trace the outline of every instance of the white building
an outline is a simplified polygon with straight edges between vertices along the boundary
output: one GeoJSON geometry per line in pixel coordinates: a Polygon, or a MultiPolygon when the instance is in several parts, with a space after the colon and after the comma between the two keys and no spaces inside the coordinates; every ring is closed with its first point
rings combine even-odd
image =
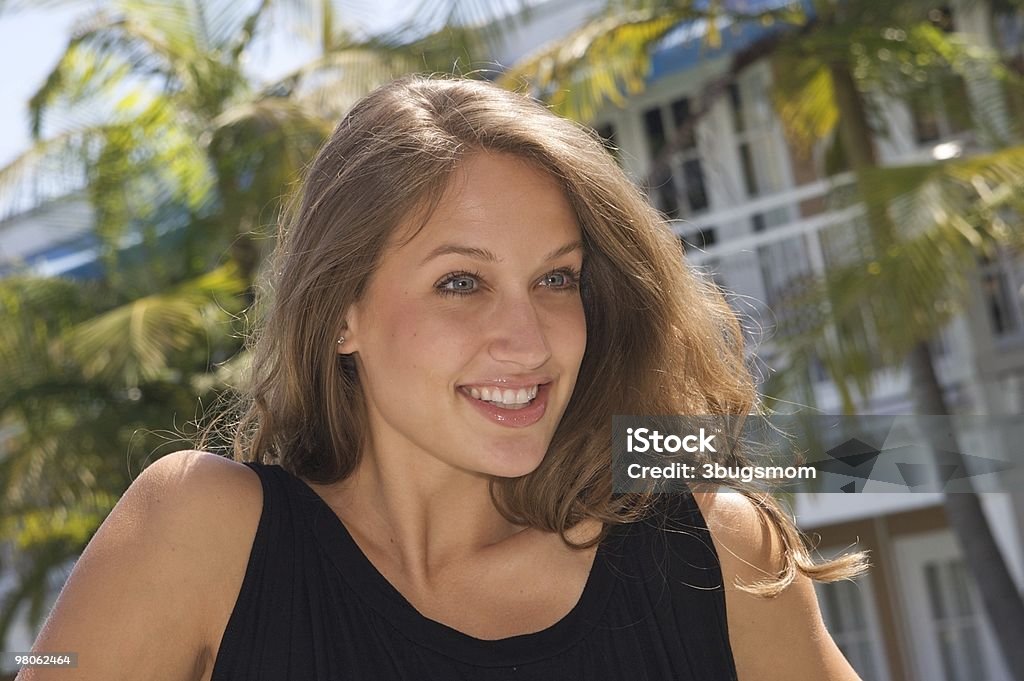
{"type": "MultiPolygon", "coordinates": [[[[751,25],[734,34],[723,26],[723,49],[701,56],[702,24],[690,24],[671,31],[654,54],[648,88],[621,108],[606,107],[593,126],[616,147],[621,163],[639,183],[652,178],[650,193],[655,205],[674,218],[673,227],[688,246],[687,257],[735,295],[741,313],[770,326],[774,309],[809,275],[819,275],[842,257],[861,207],[830,208],[826,198],[832,188],[851,183],[850,175],[824,176],[823,149],[803,160],[786,141],[768,95],[773,77],[772,64],[761,58],[730,79],[731,55],[765,32],[751,25]],[[676,142],[667,159],[668,171],[653,175],[655,161],[669,142],[676,142]],[[709,99],[708,86],[725,80],[722,95],[709,99]],[[692,115],[697,121],[686,131],[685,123],[692,115]],[[712,100],[705,115],[693,116],[712,100]]],[[[797,494],[794,512],[802,529],[817,540],[819,553],[828,556],[847,548],[870,549],[874,569],[859,581],[818,585],[821,605],[831,634],[865,681],[1010,681],[974,585],[945,516],[941,493],[797,494]]],[[[965,313],[956,318],[935,342],[939,377],[952,410],[964,414],[1020,415],[1024,406],[1024,259],[1006,254],[981,270],[965,313]]],[[[889,136],[875,138],[883,165],[929,161],[958,150],[966,154],[984,148],[977,132],[957,124],[936,96],[936,107],[913,110],[899,102],[880,98],[889,136]]],[[[1024,583],[1024,478],[1019,470],[1003,484],[1013,492],[983,494],[986,516],[1019,587],[1024,583]]],[[[879,371],[872,401],[857,406],[862,414],[913,414],[907,371],[879,371]]],[[[981,45],[993,45],[985,3],[974,3],[951,14],[956,27],[981,45]]],[[[840,414],[838,393],[819,365],[814,373],[814,405],[823,414],[840,414]]],[[[536,10],[540,24],[567,26],[576,12],[553,1],[536,10]]],[[[1008,436],[985,449],[994,458],[1021,462],[1008,436]]],[[[772,366],[774,349],[769,339],[757,349],[764,365],[772,366]]],[[[967,83],[963,96],[981,97],[989,83],[967,83]]]]}
{"type": "Polygon", "coordinates": [[[98,239],[93,232],[93,210],[85,198],[72,197],[68,199],[45,204],[31,211],[14,215],[0,222],[0,277],[19,271],[28,271],[43,276],[86,276],[96,272],[98,239]]]}

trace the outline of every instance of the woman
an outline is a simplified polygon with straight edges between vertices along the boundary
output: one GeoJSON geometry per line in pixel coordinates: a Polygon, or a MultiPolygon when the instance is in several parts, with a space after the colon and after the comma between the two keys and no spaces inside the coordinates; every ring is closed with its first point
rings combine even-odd
{"type": "MultiPolygon", "coordinates": [[[[719,293],[684,266],[677,239],[592,136],[528,99],[476,81],[404,78],[367,96],[343,120],[310,169],[296,210],[271,262],[266,320],[252,347],[253,376],[233,430],[235,461],[198,451],[176,453],[153,464],[136,480],[85,551],[37,643],[36,650],[77,650],[79,679],[708,679],[853,681],[857,678],[822,625],[811,581],[848,578],[865,569],[862,553],[815,565],[790,521],[774,501],[747,494],[612,494],[610,421],[613,414],[750,414],[757,406],[737,321],[719,293]]],[[[26,678],[67,678],[46,671],[26,678]]]]}

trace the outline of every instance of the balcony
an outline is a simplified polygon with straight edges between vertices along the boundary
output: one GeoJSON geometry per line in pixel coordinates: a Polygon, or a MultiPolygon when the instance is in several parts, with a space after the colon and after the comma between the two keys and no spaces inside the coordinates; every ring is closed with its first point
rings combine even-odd
{"type": "MultiPolygon", "coordinates": [[[[744,328],[751,332],[747,338],[763,364],[770,368],[780,361],[780,350],[771,337],[774,332],[799,333],[821,313],[787,302],[804,290],[807,281],[823,276],[830,268],[864,255],[856,252],[866,241],[856,238],[867,230],[863,207],[852,201],[854,176],[847,173],[766,195],[725,209],[706,213],[688,220],[675,220],[670,224],[684,242],[687,260],[729,292],[732,305],[743,318],[744,328]]],[[[1021,293],[1024,282],[1024,256],[1004,253],[989,263],[979,263],[973,288],[975,295],[969,305],[971,314],[957,316],[933,342],[940,381],[952,392],[951,403],[963,406],[969,398],[960,390],[980,373],[979,363],[990,360],[991,349],[1004,360],[1000,368],[1005,371],[1024,371],[1024,340],[1024,306],[1021,293]]],[[[906,370],[878,367],[875,373],[875,390],[870,404],[857,405],[863,413],[910,413],[913,409],[907,394],[908,378],[906,370]]],[[[813,359],[811,373],[816,408],[834,414],[840,405],[837,391],[819,361],[813,359]]]]}

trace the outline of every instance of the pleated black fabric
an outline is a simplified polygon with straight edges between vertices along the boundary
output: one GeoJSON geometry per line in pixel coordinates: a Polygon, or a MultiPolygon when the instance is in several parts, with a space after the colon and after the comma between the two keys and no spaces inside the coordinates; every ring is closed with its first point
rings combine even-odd
{"type": "Polygon", "coordinates": [[[396,681],[521,680],[736,681],[736,673],[728,636],[722,580],[716,552],[701,513],[690,494],[661,495],[658,515],[616,528],[600,546],[579,603],[560,621],[540,632],[492,641],[477,639],[421,615],[370,563],[335,513],[309,486],[277,465],[247,463],[263,480],[264,504],[243,583],[216,657],[212,681],[396,681]]]}

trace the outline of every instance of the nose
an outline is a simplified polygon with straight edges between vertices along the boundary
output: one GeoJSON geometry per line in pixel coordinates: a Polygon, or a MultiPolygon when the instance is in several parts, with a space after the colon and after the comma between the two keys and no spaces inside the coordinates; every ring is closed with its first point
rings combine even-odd
{"type": "Polygon", "coordinates": [[[515,300],[507,299],[498,306],[491,320],[489,354],[496,361],[514,363],[518,364],[530,370],[536,369],[544,365],[551,358],[551,349],[548,342],[543,316],[538,311],[534,302],[527,297],[520,297],[515,300]]]}

